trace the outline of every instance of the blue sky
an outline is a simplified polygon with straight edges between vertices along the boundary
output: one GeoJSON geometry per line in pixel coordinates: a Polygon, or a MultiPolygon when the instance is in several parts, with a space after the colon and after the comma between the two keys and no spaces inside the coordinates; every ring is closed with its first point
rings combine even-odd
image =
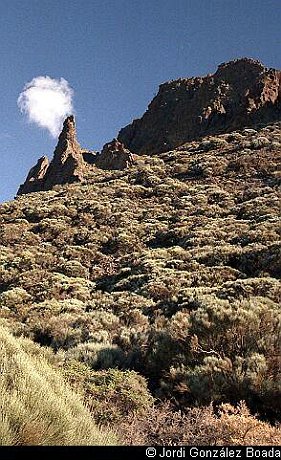
{"type": "Polygon", "coordinates": [[[170,79],[212,73],[219,63],[243,56],[257,58],[270,67],[281,68],[281,0],[19,0],[0,0],[0,100],[1,114],[0,137],[1,172],[0,185],[0,202],[12,199],[31,166],[44,154],[52,156],[56,141],[47,131],[28,123],[17,107],[17,99],[25,83],[40,75],[66,79],[74,90],[74,103],[79,141],[82,146],[96,150],[116,136],[119,130],[133,119],[142,115],[150,101],[157,92],[159,84],[170,79]]]}

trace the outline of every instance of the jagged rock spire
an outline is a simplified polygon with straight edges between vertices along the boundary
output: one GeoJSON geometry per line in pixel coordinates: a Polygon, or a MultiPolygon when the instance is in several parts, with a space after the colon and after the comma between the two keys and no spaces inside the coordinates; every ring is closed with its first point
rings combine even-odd
{"type": "Polygon", "coordinates": [[[47,171],[45,177],[45,189],[49,189],[56,184],[60,184],[69,183],[81,180],[83,176],[84,166],[84,161],[81,153],[81,149],[76,137],[76,129],[74,116],[70,115],[64,122],[62,132],[60,133],[57,145],[55,149],[53,158],[47,171]]]}
{"type": "Polygon", "coordinates": [[[81,149],[76,136],[76,128],[74,116],[70,114],[65,120],[63,124],[63,128],[59,136],[57,145],[54,152],[54,156],[53,161],[64,162],[65,158],[69,155],[80,155],[81,149]]]}
{"type": "Polygon", "coordinates": [[[55,185],[69,183],[82,180],[85,165],[81,151],[81,149],[76,137],[75,118],[71,114],[64,122],[62,132],[60,133],[57,145],[55,149],[53,158],[50,164],[49,163],[47,157],[40,158],[35,166],[30,171],[24,183],[20,187],[17,194],[23,194],[41,190],[49,190],[55,185]]]}

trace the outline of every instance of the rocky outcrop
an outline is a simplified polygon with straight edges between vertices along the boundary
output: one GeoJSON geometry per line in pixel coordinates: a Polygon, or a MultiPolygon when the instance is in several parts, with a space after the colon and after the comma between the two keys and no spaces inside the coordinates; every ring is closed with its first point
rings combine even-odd
{"type": "Polygon", "coordinates": [[[281,71],[268,68],[258,61],[252,59],[244,58],[219,65],[215,74],[202,77],[180,79],[161,84],[157,95],[152,101],[143,117],[134,121],[119,132],[118,140],[124,143],[125,147],[138,154],[148,154],[164,152],[176,147],[188,141],[210,134],[226,132],[246,126],[273,121],[281,118],[281,71]]]}
{"type": "Polygon", "coordinates": [[[76,130],[74,116],[69,116],[64,122],[62,131],[59,137],[57,145],[55,149],[53,158],[49,165],[48,157],[41,157],[35,166],[31,168],[25,181],[19,188],[17,195],[38,191],[49,190],[55,185],[77,182],[83,180],[85,173],[91,164],[103,169],[122,170],[132,165],[134,161],[133,155],[123,144],[116,139],[109,143],[105,144],[100,154],[89,150],[81,149],[76,137],[76,130]]]}
{"type": "Polygon", "coordinates": [[[84,161],[81,153],[81,149],[76,137],[76,130],[74,116],[69,116],[64,122],[62,131],[59,137],[57,145],[54,152],[54,155],[49,167],[46,172],[44,179],[44,189],[46,190],[51,189],[53,185],[58,184],[72,183],[73,182],[81,181],[83,177],[84,167],[84,161]]]}
{"type": "Polygon", "coordinates": [[[53,158],[50,164],[49,163],[47,157],[40,158],[35,166],[30,171],[25,182],[20,187],[17,193],[19,195],[36,191],[48,190],[55,186],[53,185],[77,182],[82,180],[85,168],[85,164],[80,146],[76,137],[76,130],[74,116],[68,116],[64,122],[62,131],[59,137],[57,145],[55,149],[53,158]]]}
{"type": "Polygon", "coordinates": [[[44,178],[47,170],[49,166],[49,161],[47,157],[43,156],[38,160],[36,165],[31,168],[25,181],[24,184],[20,185],[17,195],[21,195],[19,194],[29,193],[37,191],[42,190],[43,186],[44,178]]]}
{"type": "Polygon", "coordinates": [[[100,155],[98,155],[95,163],[97,167],[104,169],[118,170],[122,170],[129,167],[133,165],[134,159],[132,153],[127,149],[124,146],[121,142],[114,138],[111,142],[105,144],[100,155]]]}

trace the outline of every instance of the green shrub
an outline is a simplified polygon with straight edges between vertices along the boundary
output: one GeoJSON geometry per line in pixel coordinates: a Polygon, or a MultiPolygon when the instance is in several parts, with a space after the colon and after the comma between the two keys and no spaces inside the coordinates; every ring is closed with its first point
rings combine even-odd
{"type": "Polygon", "coordinates": [[[68,351],[67,355],[68,359],[74,359],[78,361],[82,362],[86,364],[92,369],[108,369],[114,367],[123,367],[126,361],[126,355],[118,346],[104,343],[93,343],[88,343],[80,344],[68,351]]]}
{"type": "Polygon", "coordinates": [[[86,398],[89,407],[96,421],[105,424],[118,424],[126,417],[132,414],[136,415],[145,413],[152,404],[153,399],[147,388],[147,383],[145,379],[134,371],[123,371],[115,369],[108,369],[110,370],[96,372],[92,373],[90,378],[85,382],[86,398]]]}

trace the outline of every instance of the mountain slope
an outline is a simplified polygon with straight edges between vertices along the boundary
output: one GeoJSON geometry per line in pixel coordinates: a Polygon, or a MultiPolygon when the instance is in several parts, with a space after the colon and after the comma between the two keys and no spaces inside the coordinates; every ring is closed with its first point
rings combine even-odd
{"type": "MultiPolygon", "coordinates": [[[[0,285],[1,317],[7,320],[12,330],[64,354],[65,365],[71,362],[82,363],[96,373],[114,367],[124,371],[136,372],[146,378],[151,394],[163,399],[172,398],[181,409],[214,401],[235,403],[243,398],[254,412],[258,411],[274,420],[281,417],[280,394],[281,371],[280,362],[280,178],[281,124],[276,123],[260,129],[247,129],[191,142],[156,157],[141,156],[131,168],[120,171],[107,171],[90,164],[84,183],[58,186],[52,190],[20,196],[0,207],[1,231],[0,236],[1,252],[0,285]]],[[[144,381],[136,392],[146,392],[144,381]]],[[[131,392],[137,385],[131,380],[131,392]]]]}
{"type": "MultiPolygon", "coordinates": [[[[281,440],[280,428],[272,426],[281,419],[281,287],[280,194],[281,172],[280,71],[265,68],[259,61],[241,59],[220,66],[215,74],[200,78],[182,79],[164,84],[142,118],[122,130],[117,138],[105,145],[100,153],[81,148],[76,138],[74,116],[66,118],[52,161],[43,156],[30,171],[15,200],[0,205],[0,318],[9,328],[7,346],[15,340],[21,348],[22,339],[11,335],[28,337],[36,343],[34,350],[50,357],[55,380],[75,389],[79,408],[83,400],[96,423],[112,427],[121,443],[154,445],[193,444],[270,444],[279,445],[281,440]]],[[[2,398],[10,408],[11,396],[6,386],[2,398]]],[[[37,372],[37,360],[27,357],[30,366],[37,372]]],[[[91,442],[100,439],[93,423],[91,442]]],[[[9,360],[11,368],[18,369],[10,353],[9,360]]],[[[48,432],[39,442],[48,443],[48,432]]],[[[16,371],[11,379],[17,389],[16,371]]],[[[58,405],[62,394],[57,393],[58,405]]]]}

